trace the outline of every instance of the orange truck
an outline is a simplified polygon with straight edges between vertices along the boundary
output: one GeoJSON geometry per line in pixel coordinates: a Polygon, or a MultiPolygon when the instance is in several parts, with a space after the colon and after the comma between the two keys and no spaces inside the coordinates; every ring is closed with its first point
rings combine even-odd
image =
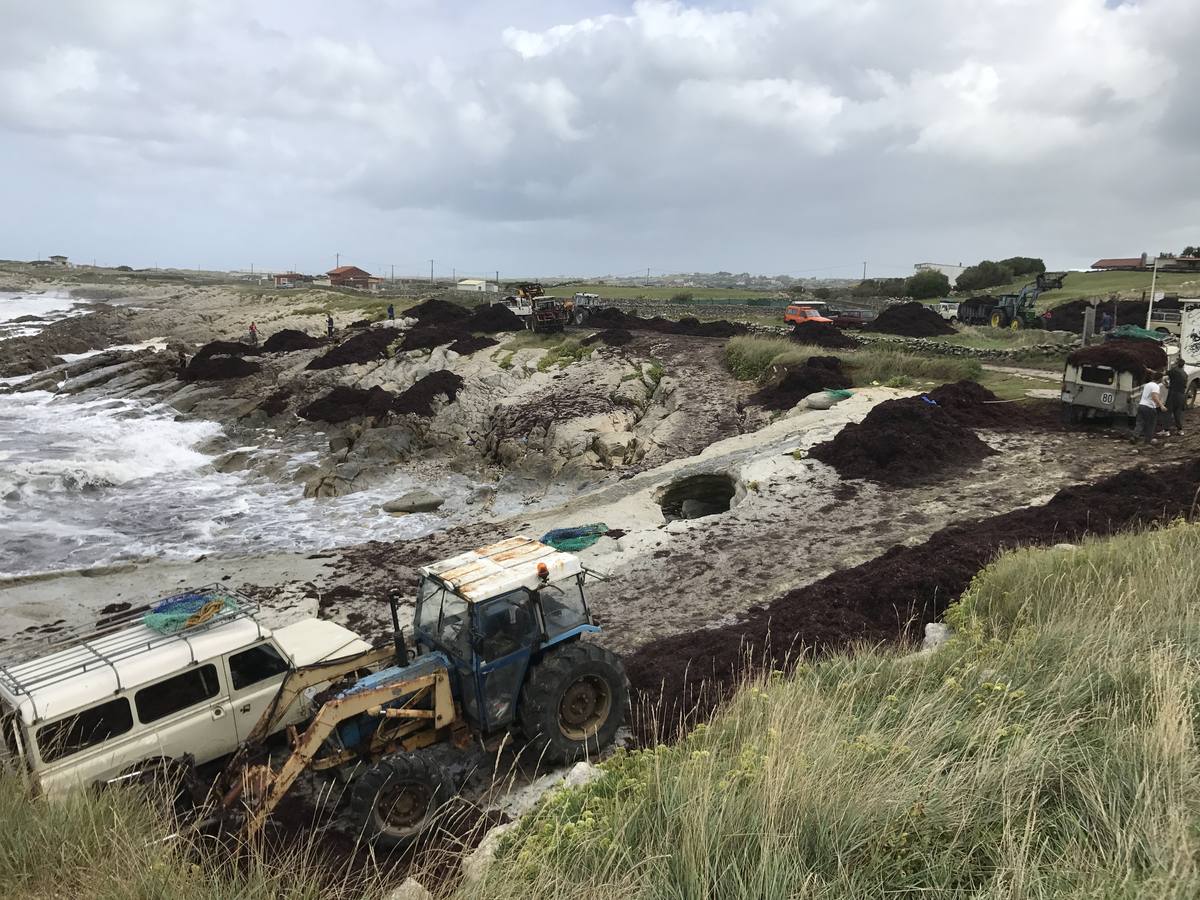
{"type": "Polygon", "coordinates": [[[784,318],[785,323],[798,324],[805,322],[810,322],[830,324],[832,320],[810,305],[793,304],[786,307],[784,318]]]}

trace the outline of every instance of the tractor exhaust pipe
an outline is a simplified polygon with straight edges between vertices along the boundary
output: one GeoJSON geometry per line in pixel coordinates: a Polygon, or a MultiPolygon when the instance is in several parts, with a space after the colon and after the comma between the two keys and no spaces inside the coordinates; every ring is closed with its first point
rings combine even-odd
{"type": "Polygon", "coordinates": [[[399,625],[398,614],[398,601],[399,591],[394,589],[389,592],[389,601],[393,626],[393,638],[395,647],[397,664],[406,667],[409,663],[409,657],[402,630],[399,625]]]}

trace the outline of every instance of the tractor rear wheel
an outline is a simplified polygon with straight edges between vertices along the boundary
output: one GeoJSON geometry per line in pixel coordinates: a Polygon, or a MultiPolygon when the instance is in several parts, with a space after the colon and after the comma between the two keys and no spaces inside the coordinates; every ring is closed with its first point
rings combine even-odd
{"type": "Polygon", "coordinates": [[[1007,323],[1005,314],[1001,311],[997,310],[992,313],[990,319],[990,323],[992,327],[999,328],[1005,327],[1007,323]]]}
{"type": "Polygon", "coordinates": [[[532,669],[521,692],[519,718],[520,726],[529,746],[541,759],[554,764],[569,762],[589,755],[595,756],[601,748],[610,743],[624,720],[628,699],[628,684],[621,661],[614,653],[596,644],[577,642],[553,651],[532,669]]]}
{"type": "Polygon", "coordinates": [[[449,777],[440,766],[422,757],[401,752],[383,758],[358,777],[351,791],[351,809],[356,821],[359,834],[376,845],[388,849],[404,845],[428,828],[438,810],[454,793],[449,777]]]}

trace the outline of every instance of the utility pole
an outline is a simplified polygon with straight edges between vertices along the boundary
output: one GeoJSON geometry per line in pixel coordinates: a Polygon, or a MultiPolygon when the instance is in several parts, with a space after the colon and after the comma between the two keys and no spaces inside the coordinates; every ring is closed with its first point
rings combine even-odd
{"type": "Polygon", "coordinates": [[[434,259],[430,259],[430,284],[432,285],[434,282],[434,259]]]}
{"type": "Polygon", "coordinates": [[[452,283],[457,283],[456,271],[456,267],[452,267],[452,283]]]}
{"type": "Polygon", "coordinates": [[[395,283],[394,264],[391,264],[391,281],[393,284],[395,283]]]}
{"type": "Polygon", "coordinates": [[[496,281],[497,289],[499,289],[500,278],[499,277],[499,270],[496,270],[495,277],[496,275],[496,281]]]}
{"type": "Polygon", "coordinates": [[[650,277],[650,267],[647,267],[646,273],[647,272],[646,276],[647,284],[649,283],[650,277]]]}
{"type": "Polygon", "coordinates": [[[864,282],[867,278],[867,261],[863,261],[863,274],[862,279],[864,282]]]}
{"type": "MultiPolygon", "coordinates": [[[[1152,279],[1145,326],[1147,330],[1151,330],[1151,320],[1152,312],[1155,300],[1155,292],[1157,272],[1160,258],[1156,255],[1153,268],[1152,279]]],[[[1115,328],[1117,322],[1117,300],[1114,300],[1113,324],[1115,328]]]]}

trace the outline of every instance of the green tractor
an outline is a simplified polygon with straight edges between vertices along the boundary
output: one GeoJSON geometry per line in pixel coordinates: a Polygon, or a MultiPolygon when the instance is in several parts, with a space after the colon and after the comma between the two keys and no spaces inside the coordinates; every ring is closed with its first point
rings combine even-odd
{"type": "Polygon", "coordinates": [[[1016,294],[1004,294],[999,296],[990,316],[990,326],[998,328],[1007,328],[1013,330],[1045,327],[1045,321],[1036,309],[1036,299],[1045,291],[1061,288],[1066,273],[1043,273],[1038,275],[1036,280],[1027,284],[1016,294]]]}

